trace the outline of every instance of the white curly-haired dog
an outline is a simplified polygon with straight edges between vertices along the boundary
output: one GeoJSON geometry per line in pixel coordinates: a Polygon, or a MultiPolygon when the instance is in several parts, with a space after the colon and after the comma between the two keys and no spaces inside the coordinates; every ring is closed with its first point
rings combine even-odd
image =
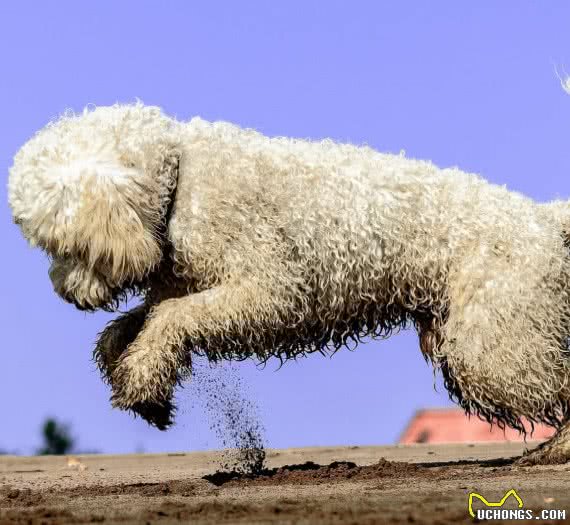
{"type": "Polygon", "coordinates": [[[377,152],[367,147],[270,137],[226,123],[209,123],[197,118],[185,123],[165,116],[159,108],[138,104],[98,108],[63,117],[36,134],[16,155],[9,179],[9,199],[15,220],[31,243],[44,249],[53,260],[49,273],[57,293],[81,309],[112,308],[129,292],[144,298],[139,306],[115,319],[100,335],[94,355],[104,377],[112,384],[114,406],[134,411],[161,429],[171,424],[174,388],[190,371],[192,352],[207,356],[210,360],[278,357],[284,360],[315,351],[335,350],[366,335],[384,337],[405,325],[417,328],[422,353],[442,372],[451,397],[469,413],[524,431],[522,418],[549,423],[559,430],[553,439],[521,459],[528,464],[562,462],[570,460],[570,295],[570,203],[542,204],[454,168],[439,169],[431,163],[377,152]]]}

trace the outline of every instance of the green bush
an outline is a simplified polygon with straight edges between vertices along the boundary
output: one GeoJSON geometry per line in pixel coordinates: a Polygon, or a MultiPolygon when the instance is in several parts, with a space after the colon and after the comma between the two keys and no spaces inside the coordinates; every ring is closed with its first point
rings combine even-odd
{"type": "Polygon", "coordinates": [[[60,423],[53,419],[48,417],[42,425],[42,431],[43,445],[37,452],[38,455],[62,455],[70,453],[74,447],[74,440],[71,436],[68,426],[60,423]]]}

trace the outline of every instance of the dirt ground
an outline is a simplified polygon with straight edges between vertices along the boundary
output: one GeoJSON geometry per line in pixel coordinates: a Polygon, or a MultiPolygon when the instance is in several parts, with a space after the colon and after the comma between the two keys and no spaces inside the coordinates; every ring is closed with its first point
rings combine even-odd
{"type": "MultiPolygon", "coordinates": [[[[469,492],[477,492],[491,502],[500,500],[508,490],[515,489],[528,510],[565,509],[570,524],[570,466],[520,468],[511,466],[507,458],[521,454],[524,445],[515,443],[482,444],[315,448],[268,450],[267,471],[255,478],[216,474],[221,454],[214,452],[153,455],[98,455],[75,457],[26,457],[0,456],[0,524],[18,523],[37,524],[92,523],[150,524],[187,523],[289,523],[302,524],[325,523],[351,524],[392,523],[445,523],[474,522],[468,513],[469,492]]],[[[482,508],[483,504],[476,498],[474,508],[482,508]]],[[[509,500],[504,508],[514,508],[509,500]]]]}

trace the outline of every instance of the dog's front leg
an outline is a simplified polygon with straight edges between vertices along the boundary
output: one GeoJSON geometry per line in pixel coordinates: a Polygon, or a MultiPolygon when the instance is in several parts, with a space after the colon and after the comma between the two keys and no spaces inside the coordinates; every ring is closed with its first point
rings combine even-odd
{"type": "Polygon", "coordinates": [[[162,430],[170,425],[174,408],[171,402],[175,387],[189,372],[189,350],[195,345],[206,344],[210,339],[242,334],[248,330],[252,323],[278,319],[279,308],[275,301],[275,296],[255,285],[242,282],[238,285],[227,285],[184,297],[165,300],[152,308],[139,335],[120,358],[118,365],[112,375],[113,405],[122,409],[134,411],[162,430]]]}

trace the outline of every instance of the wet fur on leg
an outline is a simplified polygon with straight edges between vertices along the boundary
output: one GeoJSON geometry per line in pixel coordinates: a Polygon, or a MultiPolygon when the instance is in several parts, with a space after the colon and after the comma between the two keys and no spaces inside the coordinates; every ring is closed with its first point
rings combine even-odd
{"type": "Polygon", "coordinates": [[[534,449],[526,452],[522,457],[515,461],[515,465],[520,466],[546,465],[563,464],[570,461],[570,419],[559,428],[554,436],[534,449]]]}
{"type": "MultiPolygon", "coordinates": [[[[99,369],[102,377],[111,386],[113,390],[117,390],[117,386],[113,382],[113,374],[123,354],[127,351],[128,347],[136,338],[142,329],[150,308],[147,304],[142,304],[122,315],[109,323],[99,336],[94,352],[93,358],[99,369]]],[[[142,401],[134,404],[128,408],[133,414],[140,417],[160,430],[165,430],[173,423],[176,409],[170,398],[159,403],[148,401],[142,401]]]]}
{"type": "Polygon", "coordinates": [[[93,358],[100,372],[103,379],[108,383],[111,381],[112,375],[118,363],[119,358],[126,350],[129,344],[133,342],[143,326],[148,312],[148,307],[145,305],[140,305],[135,308],[125,313],[108,323],[104,329],[99,335],[93,353],[93,358]]]}

